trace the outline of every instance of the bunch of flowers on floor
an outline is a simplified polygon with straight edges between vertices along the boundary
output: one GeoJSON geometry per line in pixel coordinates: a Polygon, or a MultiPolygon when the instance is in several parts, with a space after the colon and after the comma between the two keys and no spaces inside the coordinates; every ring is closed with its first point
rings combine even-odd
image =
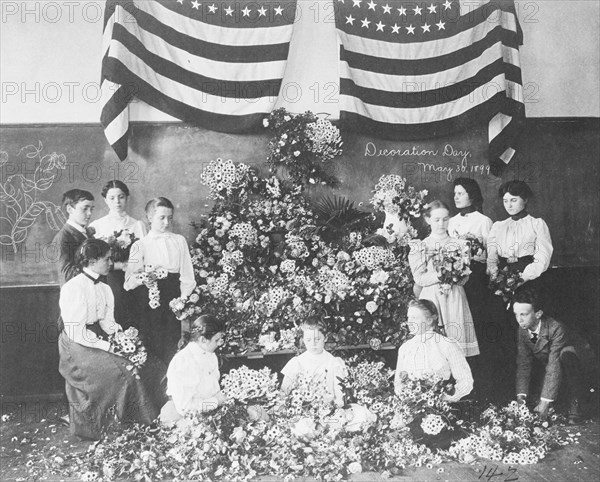
{"type": "Polygon", "coordinates": [[[85,480],[116,480],[120,478],[135,480],[196,480],[245,481],[264,475],[283,480],[306,477],[329,481],[346,480],[354,474],[368,471],[379,472],[385,477],[400,474],[404,468],[438,464],[452,457],[469,463],[479,456],[511,464],[536,463],[558,442],[557,433],[516,401],[503,409],[491,407],[482,414],[481,421],[473,423],[468,434],[460,429],[462,422],[453,416],[451,408],[443,399],[445,387],[443,381],[433,376],[418,379],[402,377],[396,396],[392,382],[393,372],[378,362],[360,361],[355,356],[347,361],[349,377],[344,381],[349,404],[341,408],[335,406],[324,391],[309,378],[300,378],[288,396],[280,395],[274,387],[275,375],[266,368],[259,371],[243,368],[224,376],[223,385],[236,400],[208,413],[191,413],[177,426],[128,427],[118,432],[109,432],[100,442],[93,444],[83,459],[71,459],[64,469],[71,473],[75,468],[85,480]],[[352,426],[352,409],[358,403],[377,416],[359,427],[352,426]],[[245,402],[256,401],[257,396],[276,400],[258,418],[245,402]],[[457,439],[449,450],[435,445],[452,426],[457,439]],[[269,388],[262,391],[260,383],[269,388]]]}
{"type": "Polygon", "coordinates": [[[127,359],[132,363],[126,368],[132,371],[137,378],[139,378],[139,369],[143,367],[147,359],[147,354],[146,349],[139,337],[139,333],[137,329],[133,327],[129,327],[124,331],[118,331],[109,336],[110,350],[113,353],[127,359]]]}
{"type": "Polygon", "coordinates": [[[560,437],[556,426],[552,427],[549,422],[541,418],[524,404],[514,401],[502,408],[491,406],[482,413],[480,423],[476,424],[471,435],[454,443],[450,450],[452,456],[463,462],[471,462],[479,457],[502,462],[506,464],[534,464],[539,462],[548,452],[552,448],[560,445],[560,437]]]}
{"type": "Polygon", "coordinates": [[[269,154],[267,161],[273,171],[282,166],[294,182],[302,184],[313,184],[320,183],[334,186],[338,182],[333,173],[331,161],[342,153],[342,140],[339,130],[329,121],[319,117],[308,111],[302,114],[292,114],[281,108],[273,112],[262,122],[272,135],[269,145],[269,154]]]}

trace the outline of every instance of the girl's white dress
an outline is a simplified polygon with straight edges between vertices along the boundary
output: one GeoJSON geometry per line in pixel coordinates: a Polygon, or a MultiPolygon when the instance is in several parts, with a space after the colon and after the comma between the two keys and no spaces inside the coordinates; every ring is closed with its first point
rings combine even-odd
{"type": "Polygon", "coordinates": [[[439,280],[433,264],[432,256],[436,249],[441,249],[463,245],[464,241],[449,236],[440,239],[429,236],[422,241],[413,243],[409,256],[409,262],[415,283],[423,288],[418,298],[431,300],[438,309],[440,326],[444,326],[446,337],[458,341],[466,357],[479,355],[479,348],[475,332],[473,320],[466,295],[462,285],[453,285],[447,294],[441,294],[439,287],[439,280]]]}

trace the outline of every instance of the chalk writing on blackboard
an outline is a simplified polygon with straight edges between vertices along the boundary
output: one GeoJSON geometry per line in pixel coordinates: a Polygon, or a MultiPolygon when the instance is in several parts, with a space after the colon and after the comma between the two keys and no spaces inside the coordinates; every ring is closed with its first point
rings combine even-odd
{"type": "MultiPolygon", "coordinates": [[[[17,252],[18,246],[26,240],[30,227],[34,224],[38,217],[44,213],[48,224],[52,230],[58,231],[65,222],[65,217],[58,205],[41,199],[41,194],[52,186],[60,170],[64,170],[67,164],[65,155],[54,152],[44,155],[42,142],[38,140],[38,145],[28,145],[20,149],[17,157],[22,155],[35,163],[33,169],[23,169],[16,174],[12,174],[5,177],[3,173],[0,179],[0,245],[12,246],[13,252],[17,252]]],[[[7,169],[10,165],[8,152],[0,150],[0,168],[3,172],[14,172],[14,169],[7,169]]],[[[26,161],[17,162],[26,164],[26,161]]]]}

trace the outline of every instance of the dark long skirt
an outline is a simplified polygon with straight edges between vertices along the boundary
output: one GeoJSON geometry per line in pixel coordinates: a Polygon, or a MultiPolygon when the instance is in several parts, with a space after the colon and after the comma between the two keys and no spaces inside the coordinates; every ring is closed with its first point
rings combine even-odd
{"type": "Polygon", "coordinates": [[[131,326],[138,328],[137,320],[135,318],[135,308],[134,310],[135,300],[131,291],[126,291],[124,288],[125,273],[120,270],[115,270],[108,274],[106,282],[109,285],[114,296],[114,311],[115,321],[121,325],[124,330],[131,326]]]}
{"type": "Polygon", "coordinates": [[[59,352],[60,356],[59,371],[65,380],[67,398],[69,402],[70,428],[72,434],[91,439],[99,439],[103,429],[115,422],[122,423],[137,423],[148,424],[157,418],[166,399],[164,381],[166,368],[161,361],[149,354],[146,363],[139,371],[139,380],[127,367],[131,365],[127,359],[99,349],[87,347],[73,341],[63,332],[59,338],[59,352]]]}
{"type": "Polygon", "coordinates": [[[181,323],[169,308],[169,301],[180,296],[180,282],[178,273],[169,273],[167,277],[158,281],[158,286],[160,293],[160,306],[153,310],[149,305],[148,289],[144,284],[133,291],[135,299],[137,325],[147,350],[157,356],[167,367],[176,352],[178,343],[181,337],[181,323]]]}

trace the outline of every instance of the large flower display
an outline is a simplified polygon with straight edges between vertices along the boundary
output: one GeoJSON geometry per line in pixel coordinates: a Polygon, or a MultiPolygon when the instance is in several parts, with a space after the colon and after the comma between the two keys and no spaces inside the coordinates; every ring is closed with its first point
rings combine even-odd
{"type": "MultiPolygon", "coordinates": [[[[296,348],[295,329],[308,314],[317,314],[326,320],[330,329],[330,342],[339,346],[368,344],[377,348],[383,343],[399,344],[407,333],[405,323],[406,303],[412,295],[412,277],[407,260],[409,233],[390,242],[374,234],[381,223],[374,214],[358,210],[351,202],[342,198],[328,198],[317,201],[308,198],[302,183],[281,180],[274,176],[264,178],[246,164],[217,159],[206,167],[201,177],[215,203],[211,212],[197,224],[198,234],[190,250],[198,286],[189,298],[172,300],[171,308],[181,321],[205,313],[216,312],[228,322],[226,352],[271,351],[296,348]]],[[[403,219],[410,223],[411,213],[419,215],[412,204],[401,208],[403,219]]]]}

